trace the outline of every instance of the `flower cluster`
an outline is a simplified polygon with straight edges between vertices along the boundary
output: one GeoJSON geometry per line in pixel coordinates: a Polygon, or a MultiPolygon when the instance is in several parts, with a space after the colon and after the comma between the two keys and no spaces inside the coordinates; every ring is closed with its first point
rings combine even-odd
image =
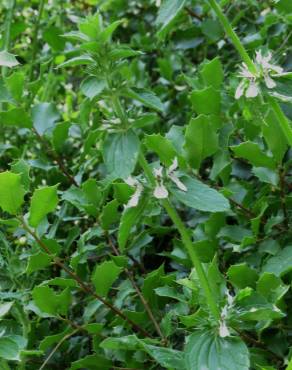
{"type": "MultiPolygon", "coordinates": [[[[169,193],[164,183],[164,181],[168,179],[175,183],[178,188],[183,191],[187,191],[186,187],[180,180],[177,173],[178,163],[177,158],[174,159],[170,167],[165,170],[162,166],[154,169],[153,172],[156,182],[156,184],[153,192],[153,196],[157,199],[164,199],[168,197],[169,193]]],[[[133,194],[124,208],[129,208],[136,207],[143,192],[144,187],[137,179],[130,176],[125,181],[128,185],[135,188],[135,190],[133,194]]]]}
{"type": "Polygon", "coordinates": [[[263,79],[268,89],[273,89],[276,85],[276,84],[273,78],[276,77],[280,77],[283,73],[283,69],[279,66],[272,64],[271,65],[272,55],[270,52],[265,55],[260,51],[256,51],[256,57],[254,63],[256,68],[256,72],[252,73],[244,62],[240,68],[239,76],[242,80],[236,90],[235,94],[235,98],[238,99],[244,95],[248,98],[252,98],[258,96],[260,89],[259,84],[263,79]]]}

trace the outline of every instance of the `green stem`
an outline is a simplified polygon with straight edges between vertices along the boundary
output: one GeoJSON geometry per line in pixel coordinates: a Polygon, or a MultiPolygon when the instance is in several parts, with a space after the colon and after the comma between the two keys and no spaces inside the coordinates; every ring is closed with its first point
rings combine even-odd
{"type": "MultiPolygon", "coordinates": [[[[227,18],[224,14],[220,6],[216,0],[207,0],[221,22],[224,28],[227,35],[229,36],[240,55],[250,71],[250,72],[255,73],[256,71],[256,67],[241,42],[239,38],[233,29],[230,23],[227,18]]],[[[292,146],[292,129],[288,119],[283,112],[278,103],[273,97],[269,96],[268,100],[277,117],[280,126],[290,146],[292,146]]]]}
{"type": "Polygon", "coordinates": [[[292,128],[289,122],[289,121],[283,112],[281,108],[275,98],[274,98],[270,96],[269,95],[268,100],[276,116],[280,126],[287,140],[289,145],[292,146],[292,128]]]}
{"type": "Polygon", "coordinates": [[[242,44],[239,38],[233,29],[230,23],[227,18],[224,14],[220,6],[217,2],[216,0],[207,0],[214,11],[221,22],[224,28],[226,33],[233,43],[240,55],[241,55],[242,59],[247,66],[250,71],[250,72],[255,73],[257,72],[255,65],[242,44]]]}
{"type": "Polygon", "coordinates": [[[34,67],[37,50],[38,32],[39,34],[40,23],[42,16],[46,0],[40,0],[38,10],[38,16],[36,21],[33,35],[32,39],[33,39],[32,47],[31,64],[30,70],[29,73],[29,79],[31,82],[33,75],[34,67]]]}
{"type": "MultiPolygon", "coordinates": [[[[168,199],[166,199],[161,201],[161,202],[180,234],[184,245],[191,259],[197,273],[201,286],[204,291],[207,303],[211,312],[215,319],[220,320],[220,312],[211,290],[206,274],[204,270],[201,262],[194,248],[194,246],[187,229],[184,224],[179,215],[168,199]]],[[[141,152],[139,156],[139,163],[141,167],[142,167],[147,178],[152,185],[156,184],[155,183],[155,178],[142,152],[141,152]]]]}
{"type": "MultiPolygon", "coordinates": [[[[204,270],[195,250],[192,241],[186,228],[183,222],[178,214],[175,209],[168,200],[162,200],[162,204],[171,219],[175,225],[181,236],[184,245],[189,254],[196,271],[202,287],[204,291],[207,303],[212,314],[216,320],[220,320],[220,314],[219,309],[213,295],[204,270]]],[[[148,163],[144,155],[141,150],[139,157],[139,163],[151,185],[155,186],[156,181],[154,176],[148,163]]],[[[115,95],[115,99],[112,99],[113,106],[116,113],[122,121],[126,115],[124,110],[117,95],[115,95]]]]}

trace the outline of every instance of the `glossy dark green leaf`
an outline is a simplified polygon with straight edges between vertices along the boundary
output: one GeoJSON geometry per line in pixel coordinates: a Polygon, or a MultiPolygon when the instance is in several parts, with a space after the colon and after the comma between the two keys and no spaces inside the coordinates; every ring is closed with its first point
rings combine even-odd
{"type": "Polygon", "coordinates": [[[92,281],[95,287],[96,293],[100,295],[101,296],[106,296],[115,281],[116,280],[123,269],[115,264],[113,261],[106,261],[101,264],[97,266],[96,267],[92,276],[92,281]]]}
{"type": "Polygon", "coordinates": [[[35,105],[32,110],[32,115],[33,123],[34,127],[40,135],[44,135],[46,133],[51,129],[54,127],[55,123],[59,118],[60,116],[54,104],[50,103],[40,103],[36,105],[35,105]]]}

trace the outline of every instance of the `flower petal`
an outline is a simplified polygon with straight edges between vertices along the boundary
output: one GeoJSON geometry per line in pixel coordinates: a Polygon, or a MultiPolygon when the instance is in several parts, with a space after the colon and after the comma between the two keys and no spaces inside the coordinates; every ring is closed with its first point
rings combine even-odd
{"type": "Polygon", "coordinates": [[[175,174],[170,174],[169,177],[176,185],[179,189],[186,192],[187,190],[187,188],[180,180],[175,174]]]}
{"type": "Polygon", "coordinates": [[[163,171],[163,167],[161,165],[159,168],[155,168],[153,169],[153,173],[156,178],[161,178],[163,176],[163,172],[161,171],[163,171]]]}
{"type": "Polygon", "coordinates": [[[176,170],[178,166],[178,161],[176,156],[175,158],[174,158],[172,163],[168,169],[168,174],[176,170]]]}
{"type": "Polygon", "coordinates": [[[251,81],[247,90],[246,91],[245,95],[247,98],[251,98],[255,97],[259,94],[259,90],[257,85],[256,82],[252,81],[251,81]]]}
{"type": "Polygon", "coordinates": [[[168,191],[164,185],[162,184],[164,183],[157,183],[157,185],[156,186],[153,194],[155,198],[160,199],[164,199],[168,197],[168,191]]]}
{"type": "Polygon", "coordinates": [[[230,336],[230,332],[227,326],[225,321],[224,320],[220,322],[219,331],[219,335],[222,339],[223,338],[230,336]]]}
{"type": "Polygon", "coordinates": [[[235,92],[235,99],[237,99],[237,100],[244,94],[244,90],[245,82],[244,80],[240,82],[235,92]]]}
{"type": "Polygon", "coordinates": [[[264,77],[265,83],[268,88],[271,89],[277,86],[276,85],[276,84],[274,80],[267,74],[265,74],[264,77]]]}

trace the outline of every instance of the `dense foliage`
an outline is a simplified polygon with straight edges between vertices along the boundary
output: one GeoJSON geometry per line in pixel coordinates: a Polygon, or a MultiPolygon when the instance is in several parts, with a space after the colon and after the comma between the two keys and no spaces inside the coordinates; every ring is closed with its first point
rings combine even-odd
{"type": "Polygon", "coordinates": [[[292,4],[291,0],[162,0],[3,0],[0,5],[1,36],[0,49],[0,370],[71,369],[102,369],[259,370],[292,369],[292,297],[291,293],[292,267],[291,209],[292,133],[290,122],[292,118],[292,4]]]}

